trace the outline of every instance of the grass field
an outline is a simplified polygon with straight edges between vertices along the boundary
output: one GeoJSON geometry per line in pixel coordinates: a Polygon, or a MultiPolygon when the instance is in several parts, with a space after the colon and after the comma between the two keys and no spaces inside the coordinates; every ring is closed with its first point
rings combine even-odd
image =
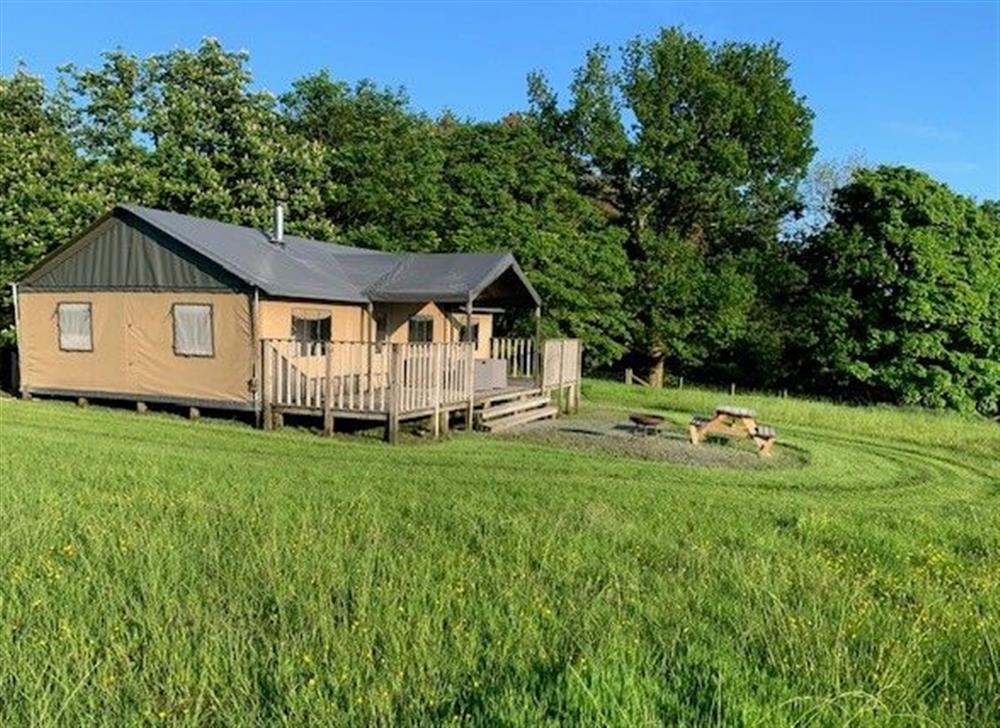
{"type": "Polygon", "coordinates": [[[798,457],[795,466],[742,469],[656,462],[509,438],[459,434],[444,442],[411,441],[394,448],[363,438],[323,438],[290,430],[264,434],[241,425],[41,402],[0,401],[0,725],[393,725],[459,723],[485,725],[796,725],[983,726],[1000,724],[1000,426],[948,415],[669,390],[658,392],[591,381],[585,389],[584,412],[665,410],[677,426],[722,400],[756,407],[798,457]]]}

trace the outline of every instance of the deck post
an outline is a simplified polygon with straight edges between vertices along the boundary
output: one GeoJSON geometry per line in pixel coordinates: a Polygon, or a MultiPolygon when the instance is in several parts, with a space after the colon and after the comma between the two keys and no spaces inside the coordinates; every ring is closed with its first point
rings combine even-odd
{"type": "Polygon", "coordinates": [[[262,421],[261,399],[262,395],[262,358],[263,350],[260,337],[259,308],[259,289],[254,287],[252,297],[249,297],[251,334],[250,339],[250,354],[252,365],[252,389],[254,408],[254,417],[255,427],[261,427],[262,421]]]}
{"type": "Polygon", "coordinates": [[[573,409],[573,414],[577,414],[579,410],[582,381],[582,367],[583,345],[582,341],[577,339],[577,357],[575,377],[576,381],[574,388],[573,409]]]}
{"type": "Polygon", "coordinates": [[[401,357],[399,352],[400,344],[389,344],[389,371],[388,392],[389,398],[385,432],[385,440],[390,444],[397,444],[399,435],[399,419],[400,399],[402,384],[402,376],[401,357]]]}
{"type": "Polygon", "coordinates": [[[566,402],[567,398],[564,389],[565,351],[565,339],[560,339],[559,346],[558,397],[558,407],[560,414],[566,412],[566,402]]]}
{"type": "Polygon", "coordinates": [[[325,389],[323,399],[323,434],[326,436],[332,436],[334,428],[333,405],[332,362],[332,342],[324,342],[325,352],[325,389]]]}
{"type": "Polygon", "coordinates": [[[441,407],[442,391],[443,363],[442,363],[445,345],[438,345],[432,344],[432,350],[434,355],[431,364],[433,383],[433,405],[434,409],[431,419],[432,434],[435,439],[439,438],[441,433],[441,407]]]}
{"type": "Polygon", "coordinates": [[[536,386],[542,387],[544,382],[542,368],[543,370],[544,356],[541,323],[541,306],[536,306],[534,311],[535,325],[535,376],[536,386]]]}
{"type": "Polygon", "coordinates": [[[370,301],[367,305],[368,323],[368,330],[366,338],[368,339],[366,372],[367,380],[362,391],[361,400],[361,407],[365,407],[365,399],[364,392],[368,392],[368,409],[374,409],[374,388],[372,375],[373,367],[374,348],[377,329],[374,317],[374,306],[370,301]]]}
{"type": "Polygon", "coordinates": [[[475,387],[474,378],[474,365],[475,347],[472,341],[472,316],[473,300],[470,294],[466,306],[466,340],[468,345],[467,360],[467,383],[468,399],[466,409],[466,430],[470,432],[473,428],[474,398],[475,387]]]}
{"type": "Polygon", "coordinates": [[[261,391],[260,395],[262,404],[263,420],[262,424],[265,431],[269,431],[274,429],[274,423],[273,410],[271,398],[273,383],[271,380],[273,376],[272,368],[269,364],[271,357],[268,356],[269,345],[266,340],[261,340],[261,356],[262,362],[261,391]]]}

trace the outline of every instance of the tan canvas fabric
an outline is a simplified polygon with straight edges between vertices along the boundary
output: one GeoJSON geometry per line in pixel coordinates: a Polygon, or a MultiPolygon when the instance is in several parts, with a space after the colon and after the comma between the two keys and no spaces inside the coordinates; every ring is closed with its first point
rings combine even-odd
{"type": "MultiPolygon", "coordinates": [[[[404,343],[408,341],[409,321],[413,316],[425,316],[433,319],[433,342],[438,343],[450,343],[459,341],[460,331],[465,322],[465,315],[461,313],[447,314],[442,309],[433,302],[421,304],[383,304],[377,306],[376,313],[386,313],[391,343],[404,343]]],[[[489,357],[489,345],[493,330],[493,314],[473,314],[473,323],[479,323],[479,339],[475,355],[480,358],[489,357]]]]}
{"type": "MultiPolygon", "coordinates": [[[[332,341],[370,341],[374,336],[374,327],[365,306],[345,304],[324,304],[304,301],[262,300],[260,304],[260,326],[262,338],[291,338],[292,316],[306,318],[332,317],[332,341]]],[[[386,315],[391,343],[405,343],[408,339],[408,326],[410,318],[417,316],[427,316],[433,320],[433,341],[437,343],[458,342],[460,328],[464,323],[464,314],[447,315],[434,303],[412,304],[376,304],[375,315],[386,315]]],[[[493,314],[473,314],[473,323],[478,322],[480,327],[480,337],[476,355],[483,358],[489,356],[489,341],[492,336],[493,324],[493,314]]]]}
{"type": "MultiPolygon", "coordinates": [[[[472,317],[473,327],[478,323],[479,333],[475,354],[476,358],[488,358],[490,354],[490,340],[493,335],[493,314],[474,313],[472,317]]],[[[457,313],[451,315],[447,333],[449,342],[457,342],[461,340],[462,327],[465,323],[465,314],[457,313]]]]}
{"type": "Polygon", "coordinates": [[[87,292],[23,292],[19,297],[22,386],[29,390],[50,389],[132,395],[144,394],[191,399],[250,402],[249,380],[252,376],[252,350],[249,305],[246,295],[230,293],[145,292],[131,291],[87,292]],[[212,304],[213,357],[181,356],[174,353],[172,307],[176,303],[212,304]],[[91,303],[93,348],[92,352],[59,350],[57,307],[60,302],[91,303]]]}
{"type": "Polygon", "coordinates": [[[361,305],[341,304],[324,304],[320,302],[302,301],[270,300],[263,299],[259,303],[260,334],[261,338],[284,339],[291,338],[291,323],[293,315],[299,317],[317,318],[328,315],[332,318],[332,339],[340,341],[365,341],[371,338],[366,332],[370,325],[366,307],[361,305]]]}

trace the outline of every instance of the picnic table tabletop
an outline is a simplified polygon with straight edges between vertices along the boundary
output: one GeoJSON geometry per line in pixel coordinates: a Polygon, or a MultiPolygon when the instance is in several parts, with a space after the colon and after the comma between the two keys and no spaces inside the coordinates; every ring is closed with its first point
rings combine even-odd
{"type": "Polygon", "coordinates": [[[715,415],[724,415],[737,418],[745,418],[756,419],[756,412],[751,409],[739,407],[731,405],[718,405],[715,409],[715,415]]]}
{"type": "Polygon", "coordinates": [[[773,427],[757,424],[756,419],[756,412],[751,409],[729,405],[718,405],[712,417],[695,415],[689,424],[689,435],[692,443],[697,444],[705,438],[706,434],[713,433],[748,437],[754,440],[758,448],[758,454],[768,457],[777,434],[773,427]]]}

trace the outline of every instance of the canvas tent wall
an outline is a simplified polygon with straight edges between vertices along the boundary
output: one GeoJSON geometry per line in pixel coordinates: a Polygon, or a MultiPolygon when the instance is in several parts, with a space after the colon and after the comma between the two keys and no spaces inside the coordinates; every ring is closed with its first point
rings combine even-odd
{"type": "Polygon", "coordinates": [[[178,401],[208,406],[252,408],[253,344],[250,302],[245,284],[216,263],[204,258],[144,221],[117,210],[42,263],[19,284],[18,304],[21,389],[28,392],[178,401]],[[209,331],[197,332],[197,316],[208,319],[209,331]],[[65,329],[71,325],[82,327],[73,339],[65,329]]]}
{"type": "Polygon", "coordinates": [[[246,409],[252,408],[252,347],[250,313],[246,295],[226,293],[167,291],[29,291],[19,294],[20,339],[22,391],[47,394],[174,401],[196,405],[246,409]],[[182,354],[175,347],[184,335],[183,322],[175,335],[175,316],[178,307],[207,306],[211,329],[209,346],[196,355],[182,354]],[[65,347],[65,334],[60,331],[60,304],[87,305],[90,325],[89,346],[65,347]]]}

